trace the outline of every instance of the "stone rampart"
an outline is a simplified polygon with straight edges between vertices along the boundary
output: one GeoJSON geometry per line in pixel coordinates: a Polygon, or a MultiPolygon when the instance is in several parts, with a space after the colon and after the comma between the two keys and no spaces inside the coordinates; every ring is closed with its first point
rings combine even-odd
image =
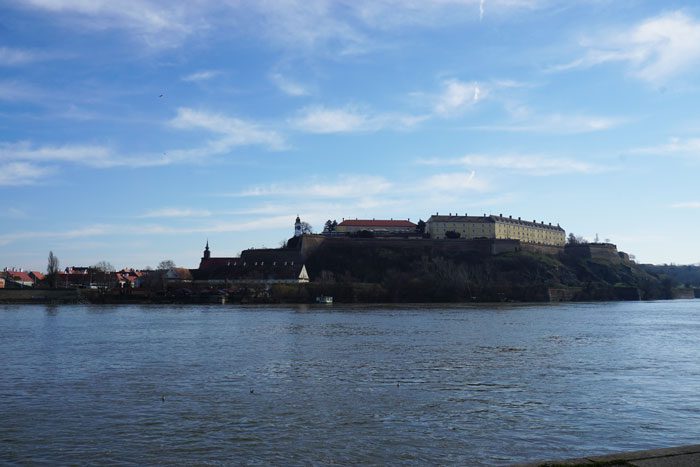
{"type": "Polygon", "coordinates": [[[624,259],[618,253],[616,245],[609,243],[585,243],[583,244],[567,244],[564,248],[565,253],[572,256],[580,258],[586,258],[602,260],[607,260],[613,262],[620,262],[624,259]]]}

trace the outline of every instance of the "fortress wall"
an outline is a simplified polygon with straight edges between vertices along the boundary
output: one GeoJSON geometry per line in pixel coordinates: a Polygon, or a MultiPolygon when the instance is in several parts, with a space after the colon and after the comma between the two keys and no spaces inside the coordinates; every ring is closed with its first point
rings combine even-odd
{"type": "Polygon", "coordinates": [[[564,247],[551,245],[545,245],[526,243],[521,243],[521,249],[528,252],[548,255],[555,256],[564,251],[564,247]]]}
{"type": "Polygon", "coordinates": [[[565,253],[580,258],[589,258],[617,262],[621,262],[623,259],[618,253],[616,245],[608,243],[591,243],[587,244],[566,245],[564,249],[565,253]]]}
{"type": "Polygon", "coordinates": [[[450,253],[473,252],[486,255],[493,255],[494,245],[498,246],[495,250],[511,251],[515,251],[516,241],[509,241],[485,239],[472,240],[456,239],[432,239],[410,238],[366,238],[330,237],[312,246],[302,245],[303,251],[312,251],[322,244],[326,248],[341,247],[358,247],[367,249],[382,248],[399,249],[409,252],[428,255],[432,253],[450,253]]]}

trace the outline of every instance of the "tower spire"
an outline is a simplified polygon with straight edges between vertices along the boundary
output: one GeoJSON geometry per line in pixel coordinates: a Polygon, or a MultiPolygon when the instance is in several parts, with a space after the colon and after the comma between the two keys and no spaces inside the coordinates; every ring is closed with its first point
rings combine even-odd
{"type": "Polygon", "coordinates": [[[211,253],[209,248],[208,239],[208,237],[206,243],[206,244],[203,255],[203,259],[208,259],[211,257],[211,253]]]}

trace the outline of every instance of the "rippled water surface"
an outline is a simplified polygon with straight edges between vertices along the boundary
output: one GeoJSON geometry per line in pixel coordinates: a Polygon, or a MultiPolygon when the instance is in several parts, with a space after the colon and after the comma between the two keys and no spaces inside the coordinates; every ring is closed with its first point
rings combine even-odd
{"type": "Polygon", "coordinates": [[[700,300],[664,302],[517,306],[267,307],[207,306],[0,306],[0,463],[190,463],[233,464],[498,464],[697,443],[700,439],[700,300]]]}

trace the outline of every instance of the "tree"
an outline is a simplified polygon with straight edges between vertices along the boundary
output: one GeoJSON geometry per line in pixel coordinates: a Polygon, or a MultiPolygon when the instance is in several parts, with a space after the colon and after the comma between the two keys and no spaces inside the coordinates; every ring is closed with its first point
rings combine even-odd
{"type": "Polygon", "coordinates": [[[417,233],[424,234],[425,232],[426,227],[426,223],[421,219],[417,222],[416,229],[415,229],[417,233]]]}
{"type": "Polygon", "coordinates": [[[336,220],[331,221],[329,218],[324,225],[324,232],[333,232],[335,231],[338,224],[336,220]]]}
{"type": "Polygon", "coordinates": [[[462,236],[461,235],[459,232],[453,231],[446,231],[444,235],[445,235],[445,238],[452,239],[458,239],[462,236]]]}
{"type": "Polygon", "coordinates": [[[170,260],[162,260],[158,265],[157,269],[160,270],[168,270],[176,267],[174,261],[170,260]]]}
{"type": "Polygon", "coordinates": [[[586,244],[589,242],[586,239],[581,236],[577,236],[572,232],[568,235],[567,244],[571,245],[575,245],[586,244]]]}
{"type": "Polygon", "coordinates": [[[49,285],[53,288],[55,288],[57,282],[60,264],[58,259],[51,250],[48,257],[47,274],[47,278],[49,285]]]}
{"type": "Polygon", "coordinates": [[[313,232],[313,228],[308,222],[302,221],[301,224],[301,230],[302,234],[312,234],[313,232]]]}
{"type": "Polygon", "coordinates": [[[104,261],[100,261],[93,266],[93,268],[105,273],[114,272],[115,272],[115,268],[112,264],[108,262],[103,260],[104,261]]]}

